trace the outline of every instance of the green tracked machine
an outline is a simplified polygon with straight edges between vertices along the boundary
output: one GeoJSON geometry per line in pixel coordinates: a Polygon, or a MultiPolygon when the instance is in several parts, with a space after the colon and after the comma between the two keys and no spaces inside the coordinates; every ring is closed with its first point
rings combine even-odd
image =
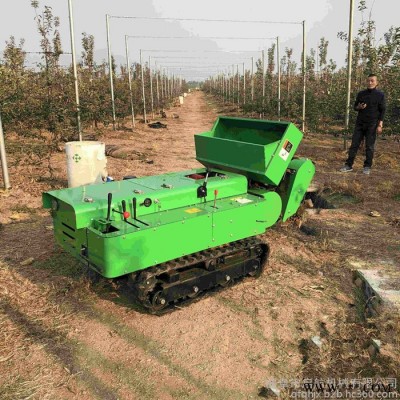
{"type": "Polygon", "coordinates": [[[64,189],[43,193],[43,206],[51,209],[56,240],[64,249],[78,258],[98,274],[106,278],[129,277],[130,287],[139,303],[151,312],[158,312],[175,304],[217,287],[224,287],[245,276],[259,276],[268,257],[269,246],[256,237],[281,219],[285,221],[297,212],[315,172],[313,161],[294,157],[303,135],[292,123],[225,117],[219,117],[210,132],[195,135],[196,157],[204,168],[64,189]]]}

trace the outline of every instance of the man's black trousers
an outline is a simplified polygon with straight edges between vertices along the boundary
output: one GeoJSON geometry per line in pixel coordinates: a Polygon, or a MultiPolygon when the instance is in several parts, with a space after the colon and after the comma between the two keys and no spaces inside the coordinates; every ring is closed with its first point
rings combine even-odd
{"type": "Polygon", "coordinates": [[[364,167],[372,167],[374,151],[376,136],[377,122],[372,124],[370,123],[356,123],[352,139],[351,147],[349,149],[348,158],[345,165],[352,167],[358,150],[363,139],[365,137],[365,142],[366,158],[364,162],[364,167]]]}

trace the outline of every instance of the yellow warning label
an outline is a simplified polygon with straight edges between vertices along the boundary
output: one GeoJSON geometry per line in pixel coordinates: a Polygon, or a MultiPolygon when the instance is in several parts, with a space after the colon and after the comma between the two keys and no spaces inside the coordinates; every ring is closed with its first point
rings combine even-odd
{"type": "Polygon", "coordinates": [[[185,212],[186,212],[191,214],[200,212],[203,210],[196,208],[193,208],[185,210],[185,212]]]}

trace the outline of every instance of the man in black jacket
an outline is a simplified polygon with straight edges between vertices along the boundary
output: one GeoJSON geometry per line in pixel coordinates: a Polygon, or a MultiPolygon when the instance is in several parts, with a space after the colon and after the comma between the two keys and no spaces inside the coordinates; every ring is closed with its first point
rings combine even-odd
{"type": "Polygon", "coordinates": [[[341,168],[341,172],[351,172],[356,155],[362,141],[365,137],[365,143],[366,157],[364,164],[363,173],[369,175],[371,170],[373,159],[376,136],[382,134],[383,124],[383,120],[385,112],[385,100],[384,93],[377,89],[378,82],[376,74],[370,74],[367,79],[367,89],[358,93],[354,106],[354,110],[358,112],[356,123],[352,139],[351,147],[349,148],[348,157],[345,165],[341,168]]]}

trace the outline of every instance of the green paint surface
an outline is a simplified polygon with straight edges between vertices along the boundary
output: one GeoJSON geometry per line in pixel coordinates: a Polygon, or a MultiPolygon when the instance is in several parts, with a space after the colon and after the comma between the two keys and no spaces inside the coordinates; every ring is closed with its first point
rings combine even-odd
{"type": "Polygon", "coordinates": [[[292,159],[302,137],[301,133],[292,123],[220,117],[210,132],[195,136],[197,159],[209,169],[204,168],[127,180],[96,184],[47,192],[43,194],[43,206],[51,209],[56,240],[66,250],[82,261],[87,262],[103,276],[113,278],[140,270],[192,253],[263,233],[280,219],[286,220],[297,211],[315,171],[313,163],[306,159],[292,159]],[[207,197],[198,198],[198,188],[205,184],[207,175],[207,197]],[[112,196],[110,220],[107,221],[107,199],[110,192],[112,196]],[[123,200],[130,215],[125,221],[122,215],[122,204],[123,200]],[[133,198],[136,198],[136,220],[134,220],[133,198]]]}

